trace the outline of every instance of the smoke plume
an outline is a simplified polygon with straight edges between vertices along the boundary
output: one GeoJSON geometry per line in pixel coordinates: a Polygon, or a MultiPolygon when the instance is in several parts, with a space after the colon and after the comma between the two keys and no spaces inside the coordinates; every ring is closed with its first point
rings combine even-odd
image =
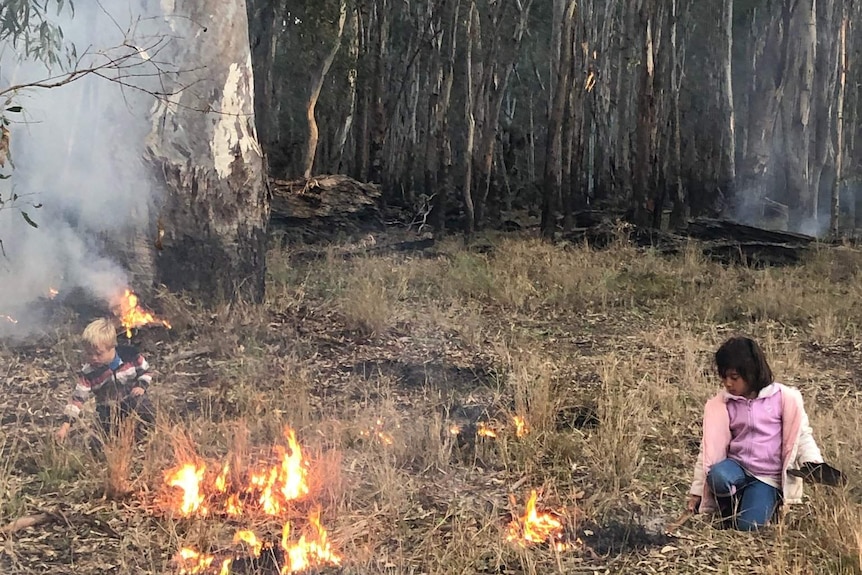
{"type": "MultiPolygon", "coordinates": [[[[139,233],[147,233],[159,198],[144,162],[146,139],[151,130],[152,93],[164,79],[151,60],[158,51],[160,19],[130,11],[130,2],[76,2],[74,15],[67,8],[53,20],[62,28],[67,45],[73,45],[78,55],[89,52],[76,67],[85,68],[106,62],[108,58],[123,57],[121,70],[107,68],[102,72],[116,81],[90,74],[58,88],[28,88],[11,95],[11,106],[21,106],[21,113],[9,112],[10,160],[0,173],[10,176],[0,182],[0,195],[6,202],[0,211],[0,238],[4,252],[0,256],[0,335],[24,334],[39,329],[44,301],[56,290],[62,295],[79,289],[106,303],[129,285],[129,271],[119,263],[117,245],[139,233]]],[[[19,59],[8,44],[0,61],[0,89],[64,75],[62,70],[37,62],[19,59]]]]}

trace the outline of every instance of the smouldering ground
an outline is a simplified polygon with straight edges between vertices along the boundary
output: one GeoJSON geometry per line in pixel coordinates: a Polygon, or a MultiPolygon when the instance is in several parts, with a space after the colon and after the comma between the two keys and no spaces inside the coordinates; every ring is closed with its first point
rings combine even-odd
{"type": "MultiPolygon", "coordinates": [[[[281,525],[258,515],[243,522],[217,515],[189,520],[167,510],[178,494],[164,486],[164,472],[185,460],[249,462],[279,442],[285,424],[295,429],[309,461],[310,494],[290,510],[298,529],[314,504],[343,564],[319,570],[324,573],[860,573],[862,526],[859,480],[862,422],[858,384],[862,363],[856,328],[862,318],[862,254],[851,248],[823,249],[795,268],[757,270],[706,262],[695,247],[671,260],[631,247],[623,239],[605,251],[508,237],[489,240],[480,251],[447,242],[428,253],[359,253],[350,244],[271,252],[267,304],[204,312],[167,293],[154,303],[174,324],[174,330],[144,329],[134,337],[159,372],[151,394],[160,406],[159,428],[138,451],[114,445],[103,462],[87,452],[87,429],[80,429],[63,448],[51,442],[53,419],[69,395],[78,346],[72,335],[86,318],[66,317],[49,338],[1,347],[0,523],[43,511],[55,513],[51,522],[4,536],[0,565],[3,573],[175,573],[172,558],[183,545],[218,554],[238,549],[230,540],[237,529],[251,526],[277,544],[281,525]],[[697,446],[702,403],[718,388],[710,366],[711,353],[724,338],[737,331],[751,334],[763,341],[779,379],[802,388],[823,453],[850,476],[847,490],[808,489],[809,503],[794,509],[780,524],[756,536],[716,530],[697,518],[669,539],[660,533],[681,512],[697,446]],[[524,548],[504,541],[512,513],[521,514],[530,489],[541,489],[540,508],[558,511],[573,544],[561,552],[540,544],[524,548]],[[512,417],[524,417],[531,432],[517,438],[512,417]],[[498,431],[496,439],[476,435],[482,424],[498,431]]],[[[274,562],[235,562],[233,573],[275,573],[274,562]]]]}

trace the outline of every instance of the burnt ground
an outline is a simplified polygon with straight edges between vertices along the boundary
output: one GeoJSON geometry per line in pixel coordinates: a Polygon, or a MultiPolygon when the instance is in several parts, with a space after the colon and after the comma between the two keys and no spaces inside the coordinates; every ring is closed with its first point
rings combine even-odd
{"type": "MultiPolygon", "coordinates": [[[[325,460],[327,450],[339,452],[341,492],[323,498],[325,522],[345,558],[342,568],[325,568],[321,572],[364,573],[609,573],[696,572],[726,568],[738,572],[809,572],[801,566],[814,559],[837,565],[822,547],[812,546],[798,560],[770,557],[779,535],[769,530],[760,544],[736,553],[745,536],[716,530],[700,517],[670,538],[661,531],[681,512],[690,466],[697,448],[698,402],[685,402],[686,416],[673,430],[645,429],[638,471],[627,485],[612,485],[609,453],[587,456],[581,451],[603,424],[600,397],[609,357],[638,369],[681,361],[674,343],[654,340],[658,324],[671,332],[679,323],[645,305],[562,310],[540,306],[525,313],[483,303],[480,335],[466,334],[460,309],[443,322],[422,310],[395,316],[380,333],[369,333],[349,320],[324,290],[289,304],[232,312],[206,312],[168,296],[162,306],[171,314],[175,329],[143,328],[132,339],[155,365],[158,380],[152,391],[163,419],[157,436],[130,456],[127,492],[118,495],[108,488],[106,461],[86,450],[86,425],[62,447],[50,439],[70,387],[77,350],[74,336],[92,309],[56,309],[54,332],[22,341],[6,340],[1,348],[3,389],[0,482],[0,516],[5,524],[21,516],[47,513],[46,522],[5,535],[0,562],[4,573],[176,573],[171,558],[180,540],[206,540],[215,528],[176,520],[160,508],[160,474],[172,461],[171,441],[187,434],[202,452],[225,454],[238,421],[263,438],[271,424],[288,418],[315,455],[325,460]],[[517,372],[505,354],[518,352],[551,358],[547,377],[562,390],[545,431],[520,440],[504,430],[518,407],[509,382],[517,372]],[[504,544],[500,536],[511,516],[510,492],[521,506],[530,487],[542,489],[549,506],[563,509],[572,550],[557,554],[540,545],[524,549],[504,544]],[[457,424],[460,435],[436,443],[418,439],[435,420],[443,431],[457,424]],[[395,443],[391,447],[373,441],[374,413],[395,443]],[[475,434],[483,422],[502,430],[496,441],[475,434]],[[428,455],[433,446],[447,449],[443,456],[428,455]],[[394,478],[378,478],[382,465],[394,478]]],[[[797,328],[781,329],[794,351],[786,360],[831,383],[815,397],[824,411],[858,392],[856,382],[862,373],[862,348],[848,338],[814,339],[797,328]]],[[[234,573],[276,573],[281,557],[234,563],[234,573]]],[[[740,324],[718,323],[703,327],[714,341],[740,328],[740,324]]],[[[788,524],[800,532],[808,514],[788,524]]],[[[708,364],[709,347],[700,351],[699,365],[708,364]]]]}

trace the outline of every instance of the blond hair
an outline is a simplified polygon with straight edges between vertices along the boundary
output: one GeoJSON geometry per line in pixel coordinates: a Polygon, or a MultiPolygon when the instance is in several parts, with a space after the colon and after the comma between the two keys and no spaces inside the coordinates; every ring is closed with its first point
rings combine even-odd
{"type": "Polygon", "coordinates": [[[116,329],[112,321],[106,318],[100,318],[87,325],[82,334],[82,339],[84,343],[97,348],[103,349],[109,347],[114,349],[117,345],[117,338],[116,329]]]}

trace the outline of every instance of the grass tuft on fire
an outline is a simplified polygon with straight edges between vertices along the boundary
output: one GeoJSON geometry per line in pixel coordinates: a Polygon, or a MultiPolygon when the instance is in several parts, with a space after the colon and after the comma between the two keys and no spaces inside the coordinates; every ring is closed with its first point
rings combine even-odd
{"type": "Polygon", "coordinates": [[[78,426],[61,447],[49,438],[71,388],[80,348],[75,336],[84,318],[66,313],[48,338],[0,343],[4,387],[0,439],[0,569],[4,573],[428,573],[752,573],[862,573],[862,507],[857,479],[862,459],[862,355],[856,327],[862,323],[862,253],[852,247],[820,248],[797,266],[760,269],[708,261],[696,243],[670,258],[631,245],[623,237],[606,249],[545,243],[526,236],[483,236],[480,249],[444,240],[422,254],[384,249],[399,238],[394,232],[367,251],[348,243],[271,249],[266,303],[206,309],[167,292],[148,302],[173,329],[158,324],[129,331],[157,372],[149,394],[159,406],[156,428],[138,445],[127,431],[95,455],[87,447],[96,423],[78,426]],[[716,529],[699,515],[668,537],[662,529],[681,514],[698,446],[702,405],[719,387],[709,361],[720,341],[741,331],[762,341],[779,380],[802,388],[823,454],[851,478],[846,489],[807,488],[807,500],[757,536],[716,529]]]}

